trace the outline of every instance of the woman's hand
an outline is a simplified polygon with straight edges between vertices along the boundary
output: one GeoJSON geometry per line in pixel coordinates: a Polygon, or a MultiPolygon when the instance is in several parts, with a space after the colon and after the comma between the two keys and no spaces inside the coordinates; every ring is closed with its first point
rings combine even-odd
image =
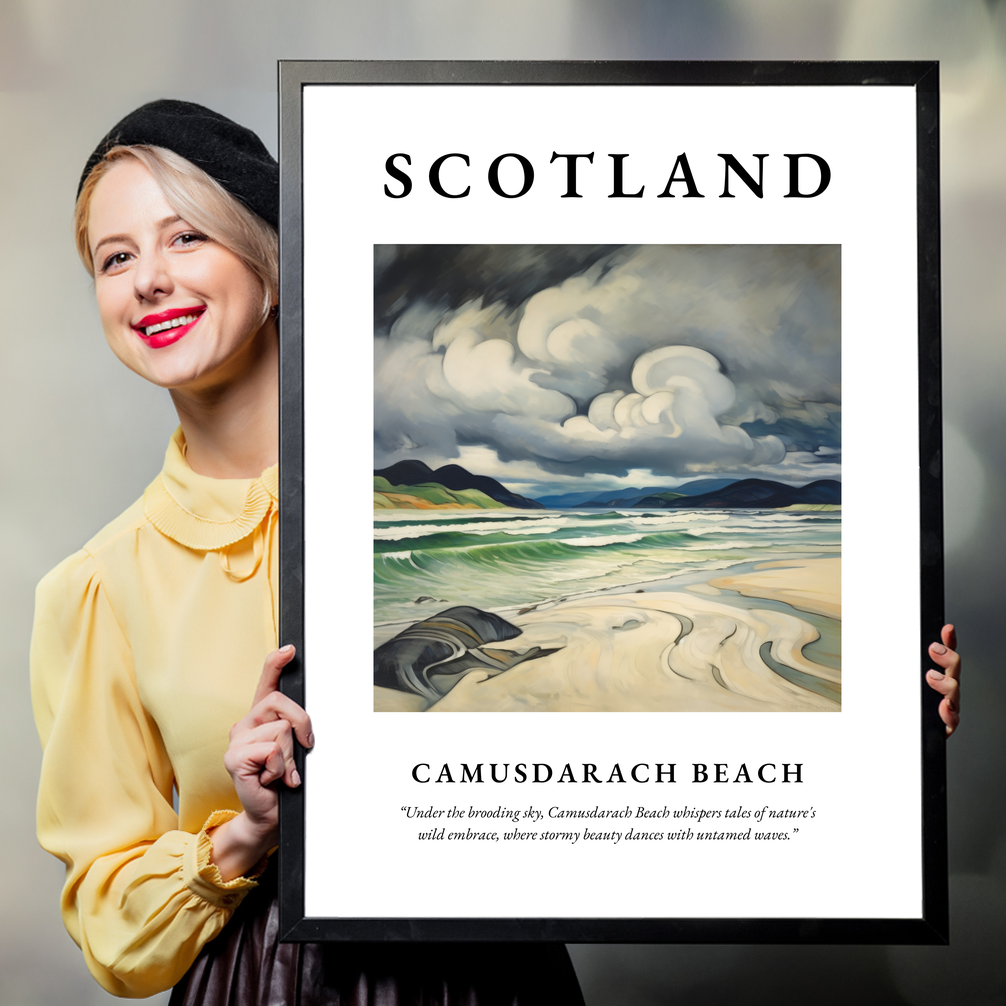
{"type": "Polygon", "coordinates": [[[944,697],[939,705],[939,714],[946,727],[946,736],[950,736],[959,725],[961,658],[956,651],[957,643],[955,628],[949,624],[944,626],[941,632],[941,643],[932,643],[929,648],[929,655],[944,671],[930,669],[926,676],[928,685],[944,697]]]}
{"type": "Polygon", "coordinates": [[[314,740],[310,718],[303,708],[278,690],[278,682],[283,669],[296,654],[293,645],[269,653],[249,713],[232,727],[224,764],[230,774],[243,809],[242,813],[209,832],[213,848],[211,857],[225,881],[244,874],[254,867],[278,841],[278,792],[273,784],[282,779],[288,787],[297,788],[301,781],[294,762],[293,735],[306,747],[313,747],[314,740]]]}

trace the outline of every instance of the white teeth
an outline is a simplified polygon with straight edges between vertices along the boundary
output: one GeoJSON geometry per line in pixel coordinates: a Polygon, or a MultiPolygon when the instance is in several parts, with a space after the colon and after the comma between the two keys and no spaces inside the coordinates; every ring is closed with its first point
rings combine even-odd
{"type": "Polygon", "coordinates": [[[145,337],[149,337],[162,331],[182,326],[190,323],[196,320],[199,314],[191,314],[172,319],[143,329],[145,337]]]}

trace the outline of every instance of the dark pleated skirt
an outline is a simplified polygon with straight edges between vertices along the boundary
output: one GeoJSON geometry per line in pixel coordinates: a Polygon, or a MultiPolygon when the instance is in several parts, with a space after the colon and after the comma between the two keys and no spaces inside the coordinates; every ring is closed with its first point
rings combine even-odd
{"type": "Polygon", "coordinates": [[[172,992],[169,1006],[583,1006],[583,999],[568,953],[562,944],[488,943],[278,943],[278,913],[273,869],[269,871],[259,888],[250,893],[219,936],[205,946],[188,973],[172,992]]]}

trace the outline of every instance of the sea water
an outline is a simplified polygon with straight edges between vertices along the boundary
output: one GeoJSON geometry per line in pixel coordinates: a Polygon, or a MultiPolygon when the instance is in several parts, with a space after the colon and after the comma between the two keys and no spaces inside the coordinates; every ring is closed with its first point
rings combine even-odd
{"type": "Polygon", "coordinates": [[[489,611],[530,605],[675,578],[683,584],[716,576],[716,572],[746,563],[826,557],[840,554],[841,511],[703,510],[654,511],[630,510],[415,510],[375,511],[374,542],[374,619],[377,624],[424,618],[434,605],[472,605],[489,611]]]}

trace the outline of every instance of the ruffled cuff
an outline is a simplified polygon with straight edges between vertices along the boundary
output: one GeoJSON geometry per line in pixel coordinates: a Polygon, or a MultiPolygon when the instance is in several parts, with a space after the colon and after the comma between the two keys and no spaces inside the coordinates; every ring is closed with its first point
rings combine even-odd
{"type": "Polygon", "coordinates": [[[186,845],[183,857],[183,879],[189,889],[208,902],[222,909],[232,910],[238,906],[250,890],[258,886],[256,880],[264,871],[269,863],[266,855],[247,875],[224,881],[217,866],[211,860],[212,842],[208,834],[210,830],[236,817],[239,812],[232,810],[222,810],[211,813],[195,840],[186,845]]]}

